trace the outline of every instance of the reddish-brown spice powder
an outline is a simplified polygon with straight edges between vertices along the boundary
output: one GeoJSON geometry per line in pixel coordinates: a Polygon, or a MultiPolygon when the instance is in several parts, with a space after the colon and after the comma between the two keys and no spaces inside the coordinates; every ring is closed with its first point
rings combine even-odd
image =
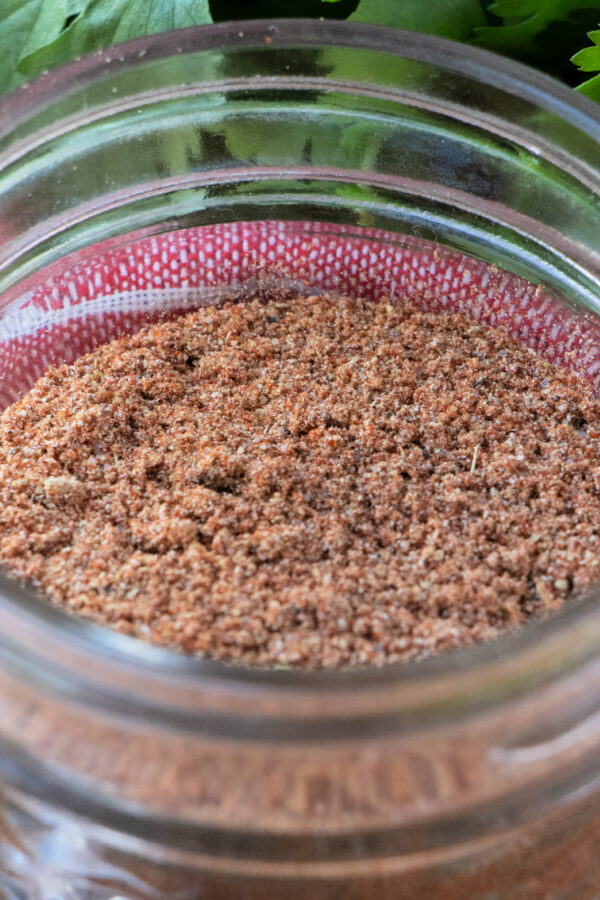
{"type": "Polygon", "coordinates": [[[49,370],[29,393],[0,417],[0,564],[66,610],[158,644],[219,659],[266,666],[329,667],[383,663],[416,658],[489,638],[560,607],[566,598],[589,587],[600,575],[600,405],[585,383],[512,342],[505,334],[452,315],[423,314],[409,307],[328,297],[283,298],[207,308],[109,343],[71,365],[49,370]]]}

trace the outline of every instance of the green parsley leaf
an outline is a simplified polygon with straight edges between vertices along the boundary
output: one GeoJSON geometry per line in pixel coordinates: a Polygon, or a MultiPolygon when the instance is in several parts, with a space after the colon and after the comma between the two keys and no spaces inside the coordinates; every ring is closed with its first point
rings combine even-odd
{"type": "MultiPolygon", "coordinates": [[[[20,73],[31,77],[77,56],[103,48],[111,44],[128,40],[132,38],[168,30],[212,22],[208,0],[91,0],[86,7],[54,41],[22,57],[18,68],[20,73]]],[[[55,0],[37,0],[51,7],[55,0]]]]}
{"type": "Polygon", "coordinates": [[[572,62],[578,66],[582,71],[589,72],[600,72],[600,30],[588,32],[588,37],[591,39],[595,46],[582,49],[572,57],[572,62]]]}
{"type": "Polygon", "coordinates": [[[568,22],[575,11],[590,7],[596,0],[497,0],[490,6],[489,11],[503,20],[500,24],[487,26],[477,29],[478,37],[475,43],[494,51],[527,61],[529,57],[539,52],[538,40],[549,27],[561,22],[568,22]]]}
{"type": "Polygon", "coordinates": [[[457,40],[467,40],[473,37],[476,28],[485,24],[485,16],[480,0],[401,0],[361,0],[355,12],[349,16],[349,20],[378,24],[439,35],[457,40]]]}
{"type": "Polygon", "coordinates": [[[600,103],[600,74],[579,85],[577,89],[579,92],[600,103]]]}
{"type": "Polygon", "coordinates": [[[16,69],[20,58],[46,43],[55,39],[61,33],[67,14],[67,0],[3,0],[0,4],[0,93],[17,86],[23,79],[18,76],[16,69]]]}
{"type": "MultiPolygon", "coordinates": [[[[600,30],[596,30],[588,33],[589,38],[593,42],[594,46],[584,48],[572,57],[572,62],[579,67],[580,70],[586,72],[595,72],[600,73],[600,30]]],[[[600,102],[600,75],[599,73],[579,86],[577,90],[587,96],[600,102]]]]}

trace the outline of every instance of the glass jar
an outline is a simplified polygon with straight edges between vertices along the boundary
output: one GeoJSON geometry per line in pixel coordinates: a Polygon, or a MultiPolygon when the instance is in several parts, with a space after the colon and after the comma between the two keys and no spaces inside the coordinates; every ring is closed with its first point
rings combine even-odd
{"type": "MultiPolygon", "coordinates": [[[[18,399],[49,364],[70,361],[85,350],[158,316],[232,296],[239,299],[283,284],[298,292],[329,290],[413,300],[430,309],[453,309],[503,327],[550,358],[570,365],[600,389],[600,110],[534,70],[471,48],[422,35],[343,23],[288,20],[220,25],[144,38],[77,61],[15,92],[0,103],[0,404],[18,399]]],[[[308,673],[250,670],[179,656],[70,618],[0,577],[0,891],[5,898],[148,900],[165,896],[183,900],[360,900],[597,898],[600,894],[600,615],[595,592],[550,618],[494,642],[431,660],[378,670],[308,673]]]]}

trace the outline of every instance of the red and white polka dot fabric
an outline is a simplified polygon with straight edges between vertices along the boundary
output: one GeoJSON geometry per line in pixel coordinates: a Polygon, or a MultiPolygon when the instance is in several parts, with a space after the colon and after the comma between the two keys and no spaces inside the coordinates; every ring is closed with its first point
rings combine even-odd
{"type": "Polygon", "coordinates": [[[425,241],[372,229],[321,223],[268,221],[197,227],[137,240],[121,246],[105,245],[61,261],[33,288],[7,305],[0,320],[0,409],[16,399],[51,365],[69,361],[124,332],[130,332],[166,313],[173,314],[240,293],[246,296],[280,283],[304,293],[321,290],[373,299],[386,296],[400,302],[407,299],[423,309],[434,311],[459,311],[482,323],[503,327],[517,340],[534,348],[556,363],[566,365],[588,378],[596,390],[600,391],[600,329],[595,320],[586,321],[538,287],[477,260],[444,249],[425,241]]]}

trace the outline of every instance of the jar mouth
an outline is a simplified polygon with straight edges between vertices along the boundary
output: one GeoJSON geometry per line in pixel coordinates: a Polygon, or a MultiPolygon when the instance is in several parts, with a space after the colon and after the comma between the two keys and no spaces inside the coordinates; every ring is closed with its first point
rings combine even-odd
{"type": "MultiPolygon", "coordinates": [[[[179,701],[179,712],[192,717],[218,707],[224,695],[240,713],[253,703],[253,722],[258,715],[269,722],[318,720],[322,730],[328,720],[333,734],[362,719],[380,730],[430,724],[451,715],[494,705],[564,676],[596,655],[600,647],[600,613],[597,589],[545,620],[533,623],[488,643],[422,660],[373,668],[330,671],[271,671],[182,656],[106,630],[59,611],[8,579],[0,575],[0,613],[3,623],[0,652],[17,653],[42,675],[51,668],[62,685],[70,670],[86,675],[90,690],[100,691],[119,703],[142,697],[151,705],[165,706],[165,685],[179,701]]],[[[559,116],[600,144],[600,111],[594,103],[533,69],[488,52],[444,39],[385,27],[342,22],[282,19],[270,22],[248,21],[204,26],[137,39],[67,64],[14,92],[0,103],[0,141],[10,139],[18,127],[59,97],[68,95],[74,84],[90,83],[113,67],[123,70],[140,62],[172,55],[176,34],[176,53],[218,50],[224,46],[273,48],[316,48],[333,45],[384,52],[433,63],[503,89],[559,116]]],[[[589,170],[596,179],[600,173],[590,165],[589,170]]]]}

